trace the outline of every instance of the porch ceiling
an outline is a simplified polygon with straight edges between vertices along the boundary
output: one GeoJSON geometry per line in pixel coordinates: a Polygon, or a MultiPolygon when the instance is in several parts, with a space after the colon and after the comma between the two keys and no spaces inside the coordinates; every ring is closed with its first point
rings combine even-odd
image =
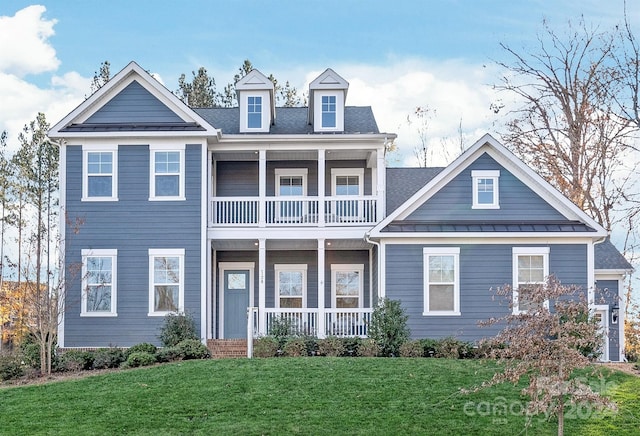
{"type": "MultiPolygon", "coordinates": [[[[313,239],[297,239],[293,240],[266,240],[266,247],[267,251],[272,250],[311,250],[315,251],[317,248],[317,240],[313,239]]],[[[214,250],[227,251],[254,251],[258,249],[258,240],[212,240],[212,247],[214,250]]],[[[326,239],[325,244],[325,250],[368,250],[372,245],[361,239],[326,239]]]]}

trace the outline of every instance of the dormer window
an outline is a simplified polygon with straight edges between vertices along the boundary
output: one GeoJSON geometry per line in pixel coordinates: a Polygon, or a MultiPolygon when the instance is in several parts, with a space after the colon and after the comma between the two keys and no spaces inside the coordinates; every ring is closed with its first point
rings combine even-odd
{"type": "Polygon", "coordinates": [[[500,174],[499,170],[478,170],[476,171],[472,171],[473,199],[472,209],[499,209],[499,178],[500,174]]]}
{"type": "Polygon", "coordinates": [[[332,95],[326,95],[322,97],[322,128],[336,128],[336,96],[332,95]]]}
{"type": "Polygon", "coordinates": [[[250,129],[260,129],[262,126],[262,96],[249,96],[247,103],[247,127],[250,129]]]}

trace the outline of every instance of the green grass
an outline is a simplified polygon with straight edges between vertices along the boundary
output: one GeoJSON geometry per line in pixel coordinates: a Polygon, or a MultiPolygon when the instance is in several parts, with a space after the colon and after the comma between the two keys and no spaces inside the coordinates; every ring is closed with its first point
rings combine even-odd
{"type": "MultiPolygon", "coordinates": [[[[352,358],[273,358],[193,361],[119,372],[82,379],[31,386],[0,389],[0,434],[48,434],[257,434],[388,434],[479,435],[556,434],[556,423],[534,418],[533,427],[524,431],[525,418],[517,413],[525,402],[516,386],[504,385],[467,395],[459,394],[459,388],[473,386],[491,377],[496,368],[494,363],[472,360],[352,358]]],[[[583,409],[566,420],[566,434],[625,435],[637,432],[640,424],[640,378],[607,370],[605,379],[611,396],[619,402],[621,408],[615,415],[600,417],[588,416],[583,409]]]]}

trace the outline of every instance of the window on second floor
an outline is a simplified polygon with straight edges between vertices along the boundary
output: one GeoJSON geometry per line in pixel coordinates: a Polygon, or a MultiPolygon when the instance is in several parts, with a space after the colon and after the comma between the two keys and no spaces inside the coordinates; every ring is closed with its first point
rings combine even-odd
{"type": "Polygon", "coordinates": [[[150,159],[151,163],[150,186],[150,200],[185,200],[184,186],[185,174],[184,147],[164,147],[150,146],[150,159]]]}
{"type": "Polygon", "coordinates": [[[332,128],[336,127],[336,115],[337,111],[336,100],[336,95],[325,95],[321,97],[322,99],[322,128],[332,128]]]}
{"type": "Polygon", "coordinates": [[[258,129],[262,128],[262,96],[249,96],[247,103],[247,127],[251,129],[255,128],[258,129]]]}
{"type": "Polygon", "coordinates": [[[472,172],[473,190],[473,201],[472,208],[477,209],[499,209],[499,184],[500,170],[477,170],[472,172]]]}
{"type": "Polygon", "coordinates": [[[92,150],[83,150],[83,201],[117,201],[117,146],[108,149],[92,150]]]}

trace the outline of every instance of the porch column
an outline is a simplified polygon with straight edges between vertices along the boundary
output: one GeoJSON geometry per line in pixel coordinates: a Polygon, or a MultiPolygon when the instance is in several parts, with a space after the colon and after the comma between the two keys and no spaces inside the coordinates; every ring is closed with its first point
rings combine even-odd
{"type": "Polygon", "coordinates": [[[259,190],[258,221],[258,227],[265,227],[266,223],[266,150],[262,149],[263,150],[259,150],[259,190]]]}
{"type": "Polygon", "coordinates": [[[259,253],[258,272],[259,276],[258,299],[259,316],[258,320],[259,324],[259,332],[262,334],[266,333],[266,318],[265,314],[266,300],[266,280],[265,276],[266,268],[266,239],[262,238],[258,240],[259,244],[259,253]]]}
{"type": "Polygon", "coordinates": [[[321,148],[318,152],[318,227],[325,227],[325,150],[321,148]]]}
{"type": "Polygon", "coordinates": [[[380,222],[386,215],[386,193],[385,189],[386,183],[386,168],[384,156],[384,152],[378,149],[377,153],[376,184],[377,184],[376,188],[377,206],[376,222],[380,222]]]}
{"type": "Polygon", "coordinates": [[[326,329],[325,328],[325,239],[318,239],[318,262],[317,260],[318,268],[318,310],[317,333],[318,338],[324,338],[326,329]]]}

